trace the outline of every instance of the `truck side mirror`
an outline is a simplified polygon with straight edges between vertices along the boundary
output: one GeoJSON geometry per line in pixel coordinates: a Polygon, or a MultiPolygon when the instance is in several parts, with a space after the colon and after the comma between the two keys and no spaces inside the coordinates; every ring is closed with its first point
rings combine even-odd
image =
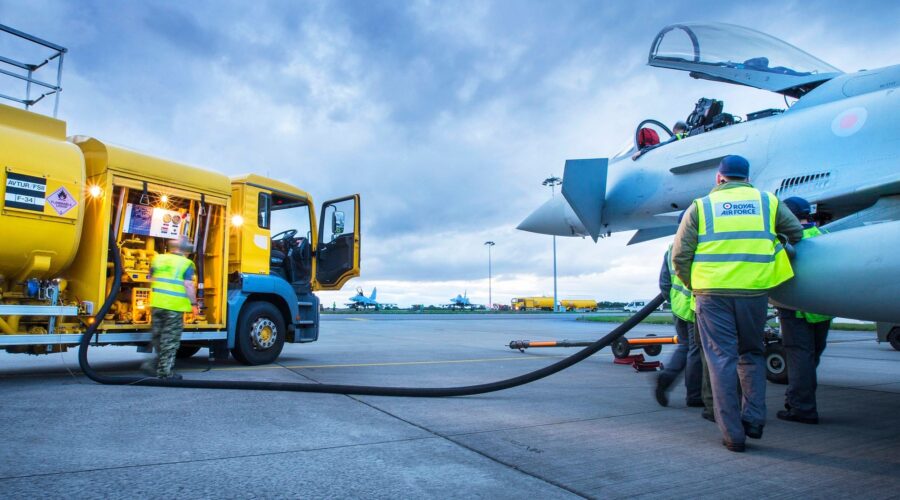
{"type": "Polygon", "coordinates": [[[342,211],[335,211],[332,216],[332,231],[333,235],[338,235],[343,234],[345,227],[345,213],[342,211]]]}

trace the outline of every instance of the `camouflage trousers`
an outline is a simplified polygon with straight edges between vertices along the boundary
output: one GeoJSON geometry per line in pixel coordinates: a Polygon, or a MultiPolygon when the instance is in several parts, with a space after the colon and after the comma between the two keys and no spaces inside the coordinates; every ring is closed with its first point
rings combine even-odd
{"type": "Polygon", "coordinates": [[[184,313],[158,308],[152,308],[152,344],[157,355],[156,368],[157,377],[167,377],[172,375],[174,365],[182,334],[184,313]]]}

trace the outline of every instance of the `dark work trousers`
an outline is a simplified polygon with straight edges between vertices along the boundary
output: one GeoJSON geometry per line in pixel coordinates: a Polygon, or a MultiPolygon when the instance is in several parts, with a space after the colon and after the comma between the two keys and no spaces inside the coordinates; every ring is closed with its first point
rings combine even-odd
{"type": "Polygon", "coordinates": [[[706,357],[702,347],[699,331],[695,324],[694,332],[695,344],[699,349],[699,355],[701,363],[702,374],[701,389],[701,396],[704,406],[705,411],[712,413],[714,412],[714,405],[709,373],[709,369],[706,361],[706,357]]]}
{"type": "Polygon", "coordinates": [[[660,382],[666,390],[670,389],[679,376],[684,372],[684,379],[687,393],[686,402],[701,402],[702,366],[700,356],[700,348],[695,344],[694,323],[686,321],[675,316],[674,321],[678,343],[675,351],[665,365],[665,369],[660,374],[660,382]]]}
{"type": "Polygon", "coordinates": [[[785,350],[788,374],[788,384],[785,395],[785,404],[793,414],[803,417],[812,418],[818,418],[815,392],[817,387],[817,377],[816,372],[821,355],[825,348],[830,321],[815,323],[809,323],[805,319],[796,317],[796,311],[778,308],[779,321],[785,350]]]}
{"type": "Polygon", "coordinates": [[[733,443],[744,443],[745,436],[742,420],[752,424],[764,425],[766,416],[765,396],[766,378],[764,351],[764,328],[767,312],[767,296],[737,297],[697,294],[696,299],[696,315],[702,343],[709,369],[717,423],[726,441],[733,443]],[[742,396],[738,389],[738,380],[742,391],[742,396]]]}

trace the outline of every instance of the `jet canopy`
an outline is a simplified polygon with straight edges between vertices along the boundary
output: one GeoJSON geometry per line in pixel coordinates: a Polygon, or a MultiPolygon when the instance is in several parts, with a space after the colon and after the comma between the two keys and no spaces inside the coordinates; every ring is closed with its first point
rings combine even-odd
{"type": "Polygon", "coordinates": [[[652,66],[688,71],[691,77],[740,84],[771,91],[798,98],[822,83],[842,73],[840,70],[788,43],[758,31],[735,25],[720,23],[686,23],[667,26],[658,33],[651,47],[648,64],[652,66]]]}

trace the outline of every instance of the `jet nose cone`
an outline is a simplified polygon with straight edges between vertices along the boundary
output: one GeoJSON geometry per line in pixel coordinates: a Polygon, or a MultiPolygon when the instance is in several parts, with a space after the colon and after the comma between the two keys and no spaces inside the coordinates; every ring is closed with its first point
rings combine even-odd
{"type": "Polygon", "coordinates": [[[562,236],[586,236],[586,230],[577,218],[574,212],[562,196],[557,196],[546,202],[528,216],[518,225],[516,229],[535,233],[562,236]]]}

